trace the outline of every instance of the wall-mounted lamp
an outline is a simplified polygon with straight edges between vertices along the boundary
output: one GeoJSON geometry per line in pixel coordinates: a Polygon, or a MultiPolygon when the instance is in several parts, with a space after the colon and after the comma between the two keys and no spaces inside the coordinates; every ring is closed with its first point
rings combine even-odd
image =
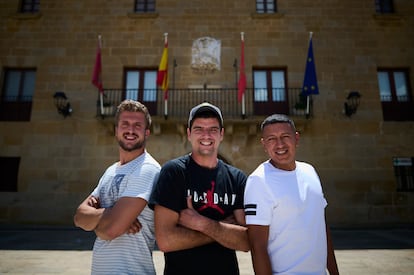
{"type": "Polygon", "coordinates": [[[357,91],[351,91],[346,98],[347,100],[344,104],[344,113],[349,117],[355,113],[356,113],[358,107],[360,103],[360,98],[361,96],[359,92],[357,91]]]}
{"type": "Polygon", "coordinates": [[[73,110],[72,109],[70,104],[64,92],[56,92],[53,97],[55,105],[58,111],[58,113],[62,114],[65,118],[71,114],[73,110]]]}

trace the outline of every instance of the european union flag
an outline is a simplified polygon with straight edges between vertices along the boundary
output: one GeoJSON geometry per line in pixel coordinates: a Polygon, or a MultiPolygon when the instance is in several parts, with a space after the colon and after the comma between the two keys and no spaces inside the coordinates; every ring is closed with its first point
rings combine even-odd
{"type": "Polygon", "coordinates": [[[310,39],[307,58],[305,73],[303,85],[302,90],[302,94],[306,96],[313,94],[319,94],[315,65],[313,53],[312,38],[312,36],[310,39]]]}

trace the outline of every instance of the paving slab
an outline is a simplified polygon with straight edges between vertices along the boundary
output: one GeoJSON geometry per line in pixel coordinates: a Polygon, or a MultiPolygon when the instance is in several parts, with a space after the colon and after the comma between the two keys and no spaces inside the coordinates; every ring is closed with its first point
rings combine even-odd
{"type": "MultiPolygon", "coordinates": [[[[68,227],[33,226],[12,226],[0,225],[0,274],[90,274],[90,270],[93,242],[96,236],[91,232],[86,232],[76,228],[68,227]]],[[[414,275],[414,228],[388,228],[386,229],[332,229],[332,234],[338,266],[341,274],[407,274],[414,275]]],[[[251,261],[250,253],[242,252],[237,252],[241,275],[250,275],[254,274],[251,261]]],[[[164,264],[163,253],[157,250],[153,253],[157,274],[162,274],[164,264]]]]}

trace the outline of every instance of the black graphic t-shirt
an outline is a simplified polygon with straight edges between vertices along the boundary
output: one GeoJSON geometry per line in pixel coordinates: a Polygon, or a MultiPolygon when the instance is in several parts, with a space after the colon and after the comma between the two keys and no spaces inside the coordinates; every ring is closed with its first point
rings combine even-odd
{"type": "MultiPolygon", "coordinates": [[[[246,176],[242,171],[219,160],[217,167],[213,169],[204,168],[195,163],[189,155],[187,155],[167,162],[162,168],[158,180],[155,185],[150,201],[150,208],[157,204],[173,210],[179,213],[183,209],[187,208],[186,198],[191,195],[193,199],[193,207],[202,215],[218,221],[222,220],[231,215],[235,209],[243,209],[243,197],[246,180],[246,176]]],[[[217,243],[213,243],[207,245],[185,250],[165,253],[165,275],[178,274],[182,275],[185,274],[221,274],[226,275],[239,274],[238,266],[235,251],[224,247],[217,243]]]]}

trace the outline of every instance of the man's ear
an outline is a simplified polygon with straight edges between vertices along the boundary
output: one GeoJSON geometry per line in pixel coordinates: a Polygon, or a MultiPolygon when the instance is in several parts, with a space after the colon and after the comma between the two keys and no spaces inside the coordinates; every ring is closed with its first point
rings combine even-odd
{"type": "Polygon", "coordinates": [[[300,136],[299,132],[295,132],[296,147],[299,146],[299,142],[300,136]]]}
{"type": "Polygon", "coordinates": [[[191,134],[191,132],[190,128],[187,127],[187,139],[189,139],[191,134]]]}

